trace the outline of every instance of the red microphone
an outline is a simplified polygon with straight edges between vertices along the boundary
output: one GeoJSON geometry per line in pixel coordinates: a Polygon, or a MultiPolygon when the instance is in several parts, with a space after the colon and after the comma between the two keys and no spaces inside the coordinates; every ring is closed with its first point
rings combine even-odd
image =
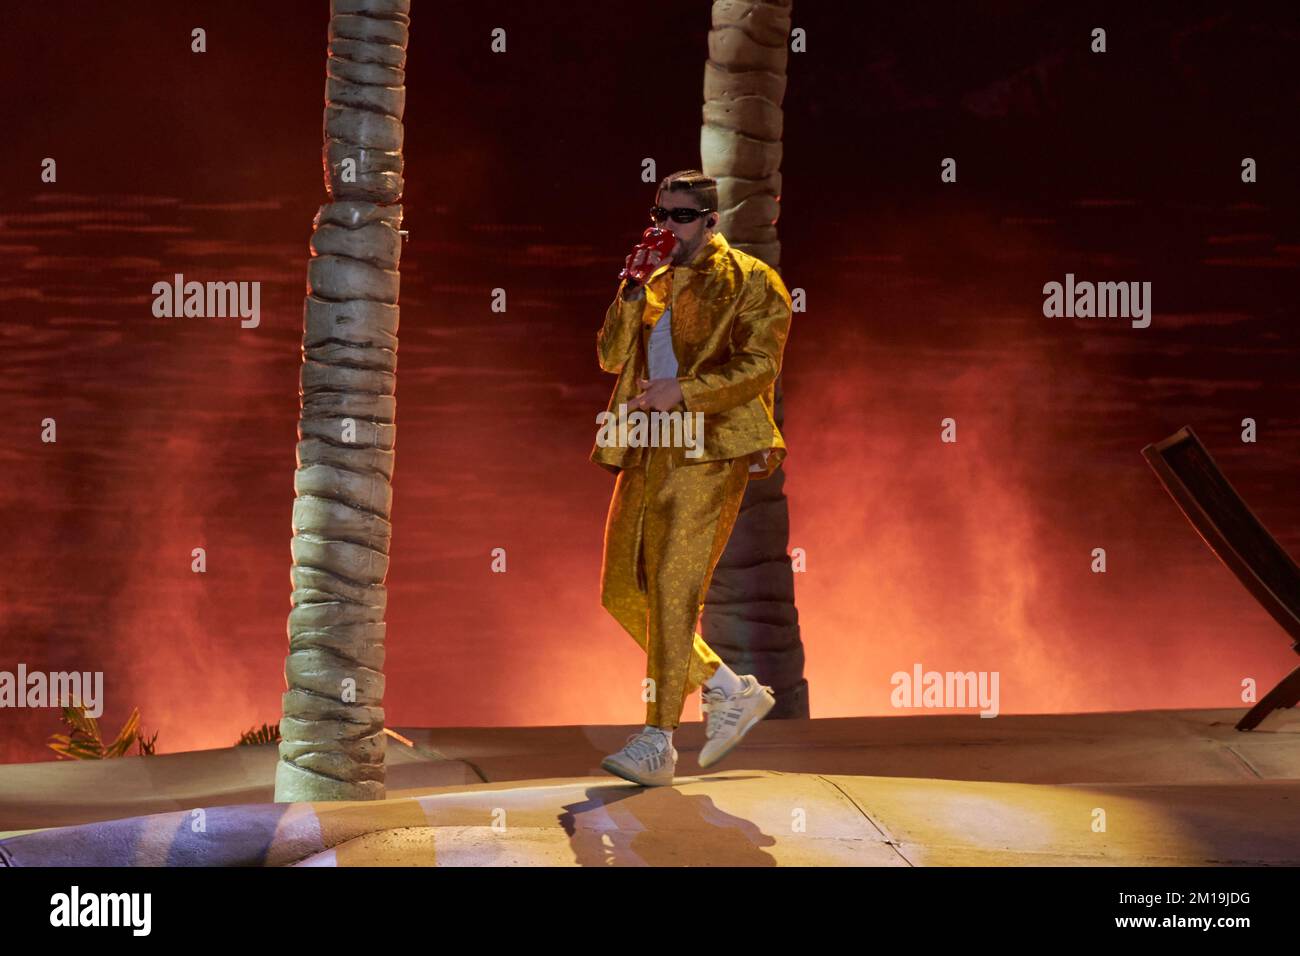
{"type": "Polygon", "coordinates": [[[630,279],[629,285],[644,283],[650,274],[670,257],[678,242],[677,238],[671,231],[654,226],[645,229],[639,242],[627,259],[625,266],[619,274],[618,279],[630,279]],[[640,265],[634,268],[630,265],[638,251],[645,249],[646,255],[640,265]],[[649,251],[658,251],[663,259],[656,265],[651,265],[648,260],[649,251]]]}

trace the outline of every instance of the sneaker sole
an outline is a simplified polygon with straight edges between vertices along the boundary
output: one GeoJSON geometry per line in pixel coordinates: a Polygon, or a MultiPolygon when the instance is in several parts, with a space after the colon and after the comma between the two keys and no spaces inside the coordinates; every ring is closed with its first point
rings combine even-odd
{"type": "Polygon", "coordinates": [[[664,786],[671,785],[675,781],[671,778],[665,781],[658,780],[652,781],[640,778],[630,771],[618,764],[605,760],[601,764],[601,768],[614,775],[642,786],[664,786]]]}
{"type": "Polygon", "coordinates": [[[699,767],[705,768],[715,765],[731,753],[753,726],[766,716],[774,706],[775,698],[770,692],[763,691],[764,702],[754,713],[749,721],[742,726],[723,749],[706,762],[699,760],[699,767]]]}

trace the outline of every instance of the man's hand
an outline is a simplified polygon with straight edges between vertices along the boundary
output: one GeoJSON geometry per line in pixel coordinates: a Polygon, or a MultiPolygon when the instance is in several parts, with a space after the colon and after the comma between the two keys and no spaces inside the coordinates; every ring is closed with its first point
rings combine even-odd
{"type": "Polygon", "coordinates": [[[629,400],[628,404],[630,409],[650,409],[660,411],[668,411],[682,401],[682,394],[678,380],[674,378],[652,380],[638,379],[638,384],[643,391],[629,400]]]}
{"type": "MultiPolygon", "coordinates": [[[[657,250],[649,249],[644,246],[638,245],[633,252],[625,258],[625,268],[629,270],[640,268],[644,266],[648,268],[647,274],[655,270],[668,259],[657,250]]],[[[640,299],[645,295],[644,284],[630,278],[624,287],[623,299],[628,300],[640,299]]]]}
{"type": "Polygon", "coordinates": [[[668,260],[659,250],[638,245],[634,250],[625,260],[625,266],[629,269],[638,269],[648,264],[649,271],[653,271],[668,260]]]}

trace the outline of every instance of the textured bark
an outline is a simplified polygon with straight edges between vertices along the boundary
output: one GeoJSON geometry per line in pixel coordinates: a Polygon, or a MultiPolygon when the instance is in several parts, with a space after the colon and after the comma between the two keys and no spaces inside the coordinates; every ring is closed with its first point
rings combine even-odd
{"type": "Polygon", "coordinates": [[[330,201],[319,208],[310,243],[300,385],[301,404],[292,526],[292,593],[275,798],[278,802],[384,799],[384,636],[395,436],[395,385],[402,208],[404,73],[410,0],[332,0],[329,35],[323,157],[325,185],[330,201]],[[355,181],[345,181],[344,160],[355,160],[355,181]]]}
{"type": "MultiPolygon", "coordinates": [[[[729,243],[767,263],[779,272],[780,248],[776,226],[781,188],[782,124],[792,0],[714,0],[705,71],[700,169],[718,180],[721,231],[729,243]]],[[[773,688],[777,703],[768,717],[808,717],[809,701],[790,559],[788,555],[789,523],[782,467],[768,478],[749,483],[733,533],[714,573],[703,612],[702,633],[709,645],[738,673],[751,673],[773,688]]],[[[775,418],[779,428],[783,423],[783,389],[780,375],[775,382],[775,418]]]]}

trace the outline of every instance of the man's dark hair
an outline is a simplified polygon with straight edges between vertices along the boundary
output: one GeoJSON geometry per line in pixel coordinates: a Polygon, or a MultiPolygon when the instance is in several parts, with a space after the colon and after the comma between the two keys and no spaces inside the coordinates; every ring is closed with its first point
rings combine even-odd
{"type": "Polygon", "coordinates": [[[717,180],[707,176],[697,169],[688,169],[675,172],[664,178],[659,185],[659,192],[678,191],[688,192],[695,197],[700,208],[718,210],[717,180]]]}

